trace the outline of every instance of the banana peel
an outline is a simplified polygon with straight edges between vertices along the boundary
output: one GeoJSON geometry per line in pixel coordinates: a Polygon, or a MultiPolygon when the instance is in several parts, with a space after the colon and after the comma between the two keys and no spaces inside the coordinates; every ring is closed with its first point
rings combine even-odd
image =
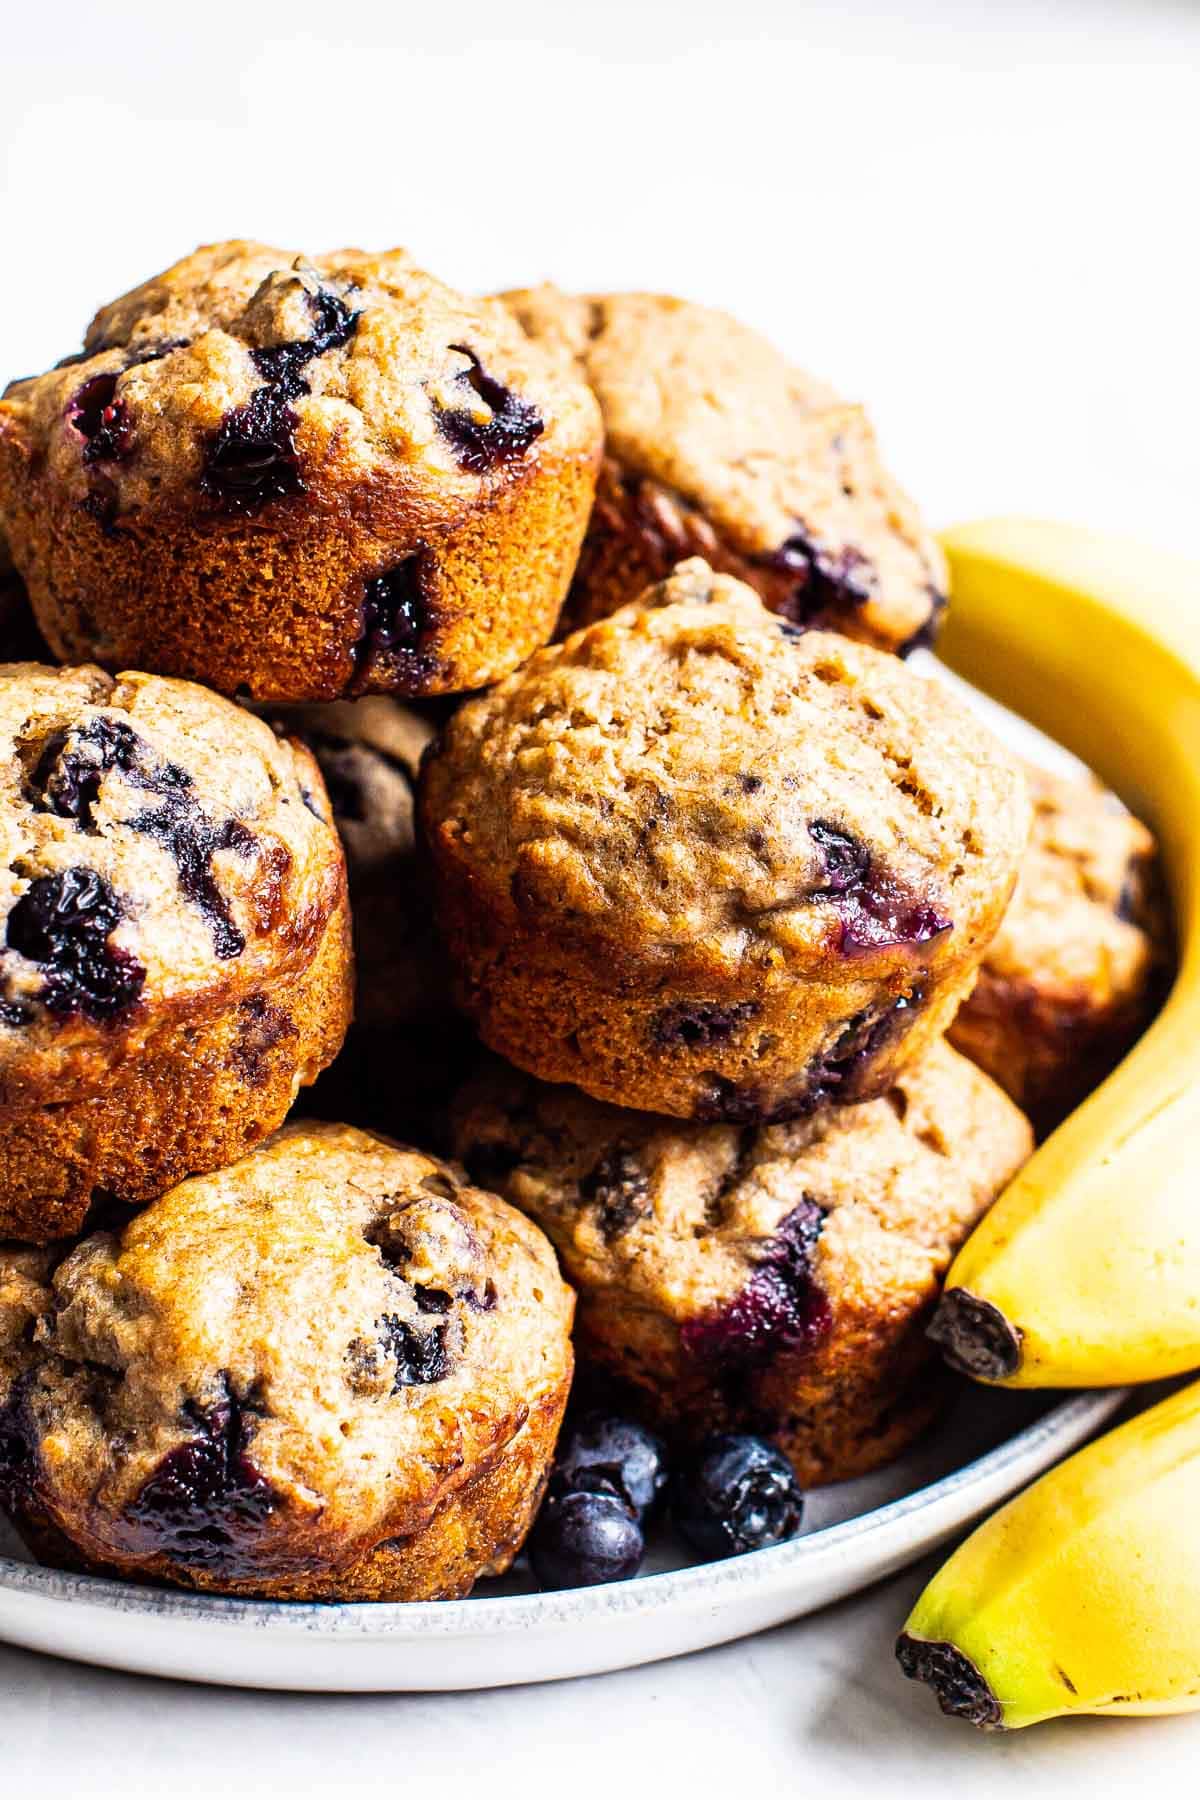
{"type": "Polygon", "coordinates": [[[992,1516],[951,1556],[921,1595],[895,1647],[902,1672],[931,1686],[943,1711],[987,1729],[1012,1729],[1067,1714],[1156,1714],[1200,1710],[1200,1387],[1190,1385],[1073,1455],[992,1516]]]}
{"type": "Polygon", "coordinates": [[[938,651],[955,671],[1026,717],[1090,764],[1158,833],[1171,897],[1179,958],[1176,979],[1162,1012],[1116,1071],[1052,1135],[1003,1194],[957,1256],[929,1331],[952,1363],[983,1381],[1012,1387],[1091,1386],[1145,1382],[1200,1367],[1200,566],[1119,538],[1056,525],[1010,520],[963,527],[945,537],[955,599],[938,651]]]}

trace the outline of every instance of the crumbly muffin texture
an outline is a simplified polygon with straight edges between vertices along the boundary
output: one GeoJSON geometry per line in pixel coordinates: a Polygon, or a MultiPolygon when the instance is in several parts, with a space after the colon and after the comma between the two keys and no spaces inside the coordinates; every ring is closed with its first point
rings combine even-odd
{"type": "Polygon", "coordinates": [[[405,1599],[462,1595],[480,1573],[508,1566],[527,1528],[551,1453],[570,1378],[571,1298],[544,1237],[528,1220],[436,1159],[340,1126],[291,1126],[232,1168],[183,1183],[116,1234],[101,1231],[63,1254],[0,1251],[0,1481],[19,1525],[70,1563],[221,1592],[302,1598],[405,1599]]]}
{"type": "Polygon", "coordinates": [[[694,560],[634,605],[540,653],[520,673],[457,710],[422,769],[421,809],[438,883],[439,912],[465,1003],[489,1046],[546,1080],[569,1080],[599,1098],[679,1115],[752,1121],[880,1092],[902,1059],[941,1032],[966,990],[1010,894],[1028,823],[1021,771],[966,711],[893,658],[830,633],[795,633],[744,586],[694,560]]]}
{"type": "Polygon", "coordinates": [[[693,553],[753,585],[768,605],[795,623],[840,630],[886,649],[905,651],[931,641],[946,597],[946,570],[939,547],[881,461],[873,430],[861,407],[845,404],[826,384],[797,369],[760,336],[723,313],[675,298],[641,293],[577,296],[544,286],[502,296],[528,332],[580,370],[599,399],[607,447],[597,500],[567,609],[572,624],[586,623],[613,611],[693,553]]]}
{"type": "Polygon", "coordinates": [[[11,384],[0,404],[0,504],[42,628],[59,656],[150,668],[268,699],[330,699],[355,691],[439,692],[477,686],[514,667],[551,632],[587,520],[600,444],[598,409],[582,381],[523,335],[500,303],[468,300],[421,270],[406,252],[341,251],[309,260],[273,247],[237,241],[204,247],[95,315],[82,352],[46,374],[11,384]]]}
{"type": "Polygon", "coordinates": [[[499,1063],[464,1090],[453,1108],[453,1149],[477,1178],[495,1186],[546,1229],[579,1296],[577,1343],[582,1375],[617,1380],[656,1427],[688,1440],[711,1430],[753,1430],[773,1436],[808,1484],[859,1474],[898,1453],[935,1408],[938,1392],[922,1330],[953,1252],[1033,1147],[1028,1121],[982,1073],[941,1042],[904,1070],[883,1098],[784,1125],[749,1128],[691,1125],[600,1104],[570,1088],[539,1083],[499,1063]]]}
{"type": "Polygon", "coordinates": [[[280,1123],[298,1086],[333,1058],[349,1020],[352,975],[344,864],[317,767],[303,747],[277,739],[266,725],[195,685],[144,675],[14,664],[0,666],[0,860],[7,875],[0,909],[0,1234],[38,1238],[76,1232],[96,1191],[133,1201],[148,1199],[188,1172],[232,1159],[280,1123]]]}
{"type": "Polygon", "coordinates": [[[1032,834],[1010,906],[984,958],[976,988],[955,1019],[951,1033],[954,1043],[982,1067],[1046,1128],[1056,1123],[1108,1073],[1145,1025],[1158,998],[1170,955],[1155,841],[1150,831],[1095,779],[1063,778],[1030,766],[1027,776],[1033,808],[1032,834]]]}

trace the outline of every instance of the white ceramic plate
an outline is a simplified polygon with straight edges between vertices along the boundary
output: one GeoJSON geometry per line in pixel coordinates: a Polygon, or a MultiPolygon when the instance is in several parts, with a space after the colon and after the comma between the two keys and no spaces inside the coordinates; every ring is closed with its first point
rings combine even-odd
{"type": "MultiPolygon", "coordinates": [[[[329,1605],[225,1600],[64,1573],[33,1566],[0,1519],[0,1639],[32,1649],[131,1671],[229,1685],[321,1691],[428,1691],[499,1686],[601,1673],[708,1647],[781,1623],[863,1588],[935,1548],[1074,1449],[1111,1417],[1124,1396],[1117,1390],[1089,1393],[1055,1405],[1053,1396],[994,1391],[962,1384],[949,1415],[908,1454],[872,1476],[813,1492],[807,1497],[804,1534],[788,1544],[714,1565],[682,1566],[678,1548],[666,1539],[652,1544],[644,1575],[628,1583],[552,1594],[536,1594],[521,1566],[502,1582],[483,1583],[465,1602],[329,1605]]],[[[1079,767],[1067,752],[921,654],[913,665],[954,685],[1021,754],[1054,768],[1079,767]]]]}
{"type": "Polygon", "coordinates": [[[811,1493],[804,1535],[784,1545],[715,1564],[672,1569],[670,1548],[655,1548],[647,1574],[624,1584],[549,1594],[526,1593],[520,1571],[502,1583],[483,1583],[469,1600],[453,1602],[333,1605],[224,1600],[51,1571],[18,1559],[18,1553],[0,1557],[0,1638],[31,1649],[135,1672],[227,1685],[319,1691],[427,1691],[489,1687],[609,1672],[726,1642],[806,1613],[884,1577],[937,1546],[1084,1441],[1113,1414],[1124,1396],[1116,1389],[1086,1394],[1046,1409],[1046,1396],[994,1392],[963,1386],[948,1419],[914,1451],[877,1475],[811,1493]]]}

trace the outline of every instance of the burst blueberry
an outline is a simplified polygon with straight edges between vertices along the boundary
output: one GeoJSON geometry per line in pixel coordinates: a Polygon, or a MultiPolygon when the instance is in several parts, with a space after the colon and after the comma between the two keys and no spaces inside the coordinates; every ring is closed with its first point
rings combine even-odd
{"type": "Polygon", "coordinates": [[[456,378],[464,390],[464,405],[437,411],[437,427],[450,442],[460,466],[479,474],[523,454],[546,429],[538,410],[486,372],[475,353],[463,345],[450,346],[469,359],[468,367],[456,378]],[[491,416],[480,419],[477,402],[481,400],[491,416]]]}
{"type": "Polygon", "coordinates": [[[278,1501],[272,1486],[252,1464],[248,1452],[254,1429],[250,1410],[228,1392],[209,1409],[190,1402],[184,1405],[184,1419],[193,1435],[167,1454],[153,1475],[146,1481],[125,1515],[139,1549],[229,1576],[254,1565],[253,1549],[278,1501]]]}
{"type": "Polygon", "coordinates": [[[95,1021],[111,1020],[136,1003],[145,981],[145,971],[132,955],[108,942],[123,914],[122,906],[105,879],[89,867],[75,866],[57,874],[37,877],[9,912],[5,935],[6,947],[42,967],[45,981],[40,998],[47,1011],[63,1018],[79,1014],[95,1021]]]}
{"type": "Polygon", "coordinates": [[[679,1342],[687,1355],[714,1368],[751,1368],[761,1366],[779,1353],[801,1351],[812,1347],[830,1330],[832,1318],[827,1297],[813,1278],[813,1261],[825,1214],[816,1202],[806,1197],[782,1220],[745,1286],[727,1303],[683,1324],[679,1342]]]}
{"type": "Polygon", "coordinates": [[[385,1349],[396,1361],[396,1371],[393,1381],[393,1393],[406,1387],[432,1384],[444,1380],[450,1371],[450,1361],[446,1346],[446,1325],[440,1325],[427,1332],[420,1332],[396,1315],[385,1314],[377,1322],[377,1329],[385,1349]]]}

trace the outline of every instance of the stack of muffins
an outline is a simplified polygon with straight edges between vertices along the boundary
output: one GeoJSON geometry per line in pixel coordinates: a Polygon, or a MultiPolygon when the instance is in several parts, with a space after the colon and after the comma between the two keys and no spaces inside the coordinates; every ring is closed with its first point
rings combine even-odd
{"type": "Polygon", "coordinates": [[[932,640],[946,597],[941,555],[881,462],[865,416],[727,317],[658,296],[575,297],[544,288],[476,302],[426,275],[402,252],[316,257],[234,242],[201,250],[98,313],[79,352],[0,400],[0,523],[12,561],[0,569],[0,827],[6,839],[0,1003],[0,1505],[46,1561],[231,1593],[382,1600],[454,1596],[512,1562],[538,1509],[578,1357],[578,1377],[682,1446],[723,1430],[769,1437],[806,1485],[864,1472],[897,1453],[935,1413],[940,1389],[922,1331],[952,1253],[1032,1148],[1027,1110],[1049,1123],[1124,1050],[1151,1007],[1162,956],[1149,834],[1097,788],[1025,773],[954,698],[903,659],[932,640]]]}

